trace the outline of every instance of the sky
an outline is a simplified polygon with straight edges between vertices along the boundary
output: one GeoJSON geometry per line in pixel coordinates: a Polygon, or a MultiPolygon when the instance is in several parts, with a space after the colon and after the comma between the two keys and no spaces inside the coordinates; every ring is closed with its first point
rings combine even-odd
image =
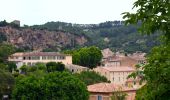
{"type": "Polygon", "coordinates": [[[0,21],[5,20],[8,22],[10,22],[14,20],[20,20],[22,26],[24,24],[28,25],[43,24],[47,22],[54,21],[59,21],[72,23],[81,24],[96,24],[101,22],[118,20],[122,20],[122,16],[121,13],[126,12],[133,12],[132,8],[135,0],[0,0],[0,21]]]}

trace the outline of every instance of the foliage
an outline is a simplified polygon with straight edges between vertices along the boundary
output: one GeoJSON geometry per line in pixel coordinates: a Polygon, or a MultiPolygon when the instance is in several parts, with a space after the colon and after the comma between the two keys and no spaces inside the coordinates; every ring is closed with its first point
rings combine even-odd
{"type": "Polygon", "coordinates": [[[0,97],[1,99],[3,95],[8,95],[9,97],[11,93],[14,85],[15,81],[14,77],[10,74],[12,73],[6,72],[5,70],[1,70],[0,68],[0,97]]]}
{"type": "Polygon", "coordinates": [[[1,32],[0,33],[0,43],[2,43],[2,42],[7,40],[7,38],[5,34],[1,32]]]}
{"type": "Polygon", "coordinates": [[[80,73],[76,73],[75,76],[77,77],[83,82],[87,85],[91,85],[96,83],[105,82],[109,82],[106,77],[102,76],[97,73],[93,71],[84,71],[80,73]]]}
{"type": "Polygon", "coordinates": [[[114,100],[125,100],[127,95],[127,94],[123,92],[121,86],[119,89],[112,93],[111,99],[114,100]]]}
{"type": "Polygon", "coordinates": [[[65,65],[61,62],[56,62],[58,63],[54,62],[48,62],[46,65],[48,73],[49,72],[62,71],[64,71],[65,67],[65,65]]]}
{"type": "Polygon", "coordinates": [[[127,12],[123,13],[124,15],[125,16],[122,18],[127,18],[126,23],[127,24],[132,24],[142,22],[140,29],[141,34],[142,33],[151,34],[157,31],[162,31],[163,33],[167,38],[168,39],[170,39],[170,26],[169,28],[170,22],[170,4],[169,0],[137,0],[134,4],[134,8],[136,8],[138,9],[136,13],[131,13],[127,12]]]}
{"type": "Polygon", "coordinates": [[[8,71],[11,72],[16,70],[17,68],[16,63],[14,62],[9,62],[7,63],[8,67],[8,71]]]}
{"type": "Polygon", "coordinates": [[[141,88],[137,93],[137,95],[136,99],[139,100],[169,100],[170,90],[169,83],[170,85],[170,62],[169,64],[170,58],[170,28],[169,30],[170,22],[170,4],[169,0],[137,0],[134,4],[134,8],[138,9],[136,13],[130,13],[126,12],[123,18],[127,18],[126,23],[129,24],[137,23],[141,22],[140,32],[148,34],[152,34],[158,31],[161,32],[162,36],[163,36],[161,45],[156,47],[152,49],[152,51],[148,57],[147,60],[148,64],[144,66],[144,77],[147,81],[146,85],[141,88]]]}
{"type": "Polygon", "coordinates": [[[53,73],[48,73],[44,76],[40,77],[37,78],[37,77],[33,75],[25,77],[19,77],[19,78],[16,83],[16,86],[13,92],[13,99],[16,100],[37,100],[37,99],[44,100],[50,99],[51,100],[88,100],[88,95],[89,95],[85,85],[80,80],[76,78],[72,75],[66,72],[51,72],[53,73]]]}
{"type": "Polygon", "coordinates": [[[85,47],[77,50],[64,52],[67,53],[72,54],[73,62],[73,64],[75,64],[87,67],[92,69],[93,68],[97,66],[101,60],[102,56],[102,54],[99,48],[98,48],[94,46],[90,47],[85,47]]]}
{"type": "Polygon", "coordinates": [[[0,46],[0,58],[1,62],[6,62],[7,59],[9,55],[15,52],[15,47],[9,44],[3,43],[1,43],[0,46]]]}
{"type": "MultiPolygon", "coordinates": [[[[72,44],[61,48],[63,50],[74,49],[77,47],[79,48],[83,46],[92,46],[94,45],[100,48],[101,49],[110,48],[116,50],[116,51],[121,50],[126,50],[124,51],[130,53],[138,51],[149,52],[153,46],[158,45],[159,45],[159,41],[155,39],[160,35],[158,33],[150,36],[145,35],[145,36],[139,35],[141,34],[135,34],[138,33],[137,30],[137,28],[141,25],[131,25],[131,24],[127,26],[124,25],[125,22],[116,20],[117,21],[109,21],[97,24],[76,24],[61,22],[49,22],[43,25],[37,25],[31,26],[31,28],[35,29],[55,31],[62,31],[66,33],[64,34],[70,33],[74,35],[72,40],[72,44]],[[88,40],[85,44],[81,45],[77,45],[75,41],[76,40],[75,36],[83,36],[88,40]]],[[[52,48],[44,49],[44,51],[56,51],[56,49],[51,47],[52,48]]]]}

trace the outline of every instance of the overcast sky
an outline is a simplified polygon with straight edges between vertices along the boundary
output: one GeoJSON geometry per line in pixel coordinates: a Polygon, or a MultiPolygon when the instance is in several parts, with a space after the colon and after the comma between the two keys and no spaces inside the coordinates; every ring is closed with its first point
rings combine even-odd
{"type": "Polygon", "coordinates": [[[43,24],[50,21],[59,21],[75,23],[82,24],[94,24],[107,21],[120,20],[122,20],[122,16],[121,13],[126,12],[132,12],[132,8],[134,0],[0,0],[0,19],[1,21],[5,19],[7,22],[11,22],[13,20],[20,20],[22,25],[25,24],[30,25],[39,24],[43,24]]]}

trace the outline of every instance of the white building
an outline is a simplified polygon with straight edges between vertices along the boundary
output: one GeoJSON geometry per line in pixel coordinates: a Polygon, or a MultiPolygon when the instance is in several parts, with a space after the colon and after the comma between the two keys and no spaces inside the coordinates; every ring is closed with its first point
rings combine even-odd
{"type": "Polygon", "coordinates": [[[31,66],[38,62],[44,63],[53,62],[61,62],[66,65],[67,64],[72,64],[72,56],[70,55],[60,54],[56,52],[24,52],[22,53],[17,53],[13,54],[8,57],[8,61],[11,61],[16,62],[17,68],[19,68],[23,65],[27,65],[31,66]]]}

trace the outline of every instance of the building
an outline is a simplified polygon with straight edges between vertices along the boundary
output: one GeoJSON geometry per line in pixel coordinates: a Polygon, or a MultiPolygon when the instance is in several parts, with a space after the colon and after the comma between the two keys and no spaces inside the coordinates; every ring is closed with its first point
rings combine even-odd
{"type": "Polygon", "coordinates": [[[83,71],[88,71],[89,69],[89,68],[77,65],[72,64],[68,64],[65,66],[70,72],[75,73],[81,73],[83,71]]]}
{"type": "Polygon", "coordinates": [[[107,49],[101,50],[103,57],[103,59],[105,59],[109,57],[114,55],[114,54],[109,48],[105,48],[107,49]]]}
{"type": "Polygon", "coordinates": [[[8,61],[11,61],[16,62],[17,68],[19,68],[23,65],[26,65],[31,66],[38,62],[44,63],[53,62],[61,62],[66,65],[67,64],[72,64],[72,56],[70,55],[60,54],[56,52],[20,52],[22,53],[17,53],[13,54],[8,57],[8,61]]]}
{"type": "Polygon", "coordinates": [[[104,58],[103,59],[101,63],[103,64],[101,65],[106,67],[109,66],[115,67],[116,65],[116,67],[119,66],[129,66],[134,67],[138,64],[144,64],[146,63],[146,59],[145,57],[146,53],[137,52],[132,54],[130,54],[126,56],[121,53],[118,52],[113,55],[111,56],[108,56],[104,58]]]}
{"type": "Polygon", "coordinates": [[[104,60],[106,61],[102,61],[102,66],[106,66],[104,67],[110,66],[114,67],[123,66],[128,66],[135,67],[135,65],[139,63],[139,61],[128,56],[123,56],[125,57],[115,56],[117,55],[109,57],[106,59],[104,60]]]}
{"type": "Polygon", "coordinates": [[[131,54],[130,54],[127,56],[137,61],[137,63],[142,64],[146,64],[146,57],[145,59],[146,53],[143,53],[138,51],[138,52],[131,54]]]}
{"type": "Polygon", "coordinates": [[[20,26],[20,21],[19,20],[15,20],[11,22],[15,24],[19,26],[20,26]]]}
{"type": "Polygon", "coordinates": [[[104,76],[109,80],[110,80],[111,83],[119,84],[124,85],[126,83],[128,75],[130,75],[133,71],[134,73],[135,69],[131,67],[124,66],[121,66],[117,67],[98,67],[93,70],[97,72],[101,75],[104,76]]]}
{"type": "Polygon", "coordinates": [[[88,86],[88,90],[90,94],[89,100],[111,100],[111,95],[112,97],[113,93],[119,91],[123,93],[127,94],[125,98],[125,100],[135,100],[136,90],[135,88],[131,88],[124,86],[117,85],[113,83],[96,83],[98,84],[90,85],[88,86]]]}

